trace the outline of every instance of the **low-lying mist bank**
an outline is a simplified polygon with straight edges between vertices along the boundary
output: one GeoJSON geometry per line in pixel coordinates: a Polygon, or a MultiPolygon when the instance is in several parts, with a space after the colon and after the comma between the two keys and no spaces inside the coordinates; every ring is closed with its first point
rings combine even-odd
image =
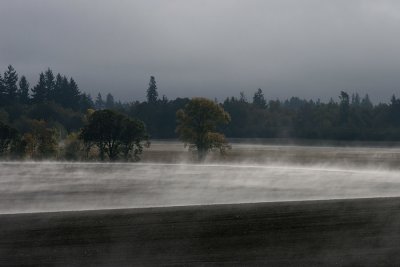
{"type": "MultiPolygon", "coordinates": [[[[0,162],[0,213],[13,213],[124,208],[195,205],[226,203],[246,203],[303,200],[334,199],[400,196],[400,174],[399,170],[369,165],[360,166],[349,164],[330,164],[328,160],[323,164],[295,164],[289,161],[275,162],[267,162],[263,164],[230,162],[197,164],[183,163],[80,163],[58,162],[0,162]]],[[[292,152],[301,148],[293,147],[292,152]]],[[[369,153],[368,148],[365,153],[369,153]]]]}
{"type": "MultiPolygon", "coordinates": [[[[361,168],[379,168],[400,169],[400,146],[391,146],[392,143],[375,143],[370,146],[358,146],[358,143],[341,143],[343,146],[335,146],[334,143],[314,143],[314,145],[300,145],[296,143],[290,143],[287,139],[285,144],[277,144],[270,140],[266,141],[260,140],[249,143],[244,143],[237,139],[232,145],[232,149],[228,151],[226,155],[222,156],[217,152],[208,154],[205,163],[249,164],[279,164],[283,163],[288,164],[317,165],[336,165],[352,167],[357,166],[361,168]]],[[[180,163],[184,162],[189,163],[195,163],[197,158],[195,154],[186,150],[181,142],[161,141],[152,141],[151,147],[144,151],[141,162],[180,163]]]]}
{"type": "Polygon", "coordinates": [[[369,199],[292,202],[202,206],[70,212],[0,215],[0,266],[161,266],[213,265],[242,266],[266,265],[271,266],[400,266],[400,198],[377,198],[369,199]]]}

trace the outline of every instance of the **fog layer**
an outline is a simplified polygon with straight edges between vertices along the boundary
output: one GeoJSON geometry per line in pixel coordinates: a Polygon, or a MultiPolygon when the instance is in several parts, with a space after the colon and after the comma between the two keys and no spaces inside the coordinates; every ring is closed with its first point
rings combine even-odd
{"type": "Polygon", "coordinates": [[[400,173],[397,171],[342,167],[325,167],[321,165],[307,166],[288,164],[247,165],[243,164],[209,164],[205,165],[187,164],[161,164],[141,163],[135,164],[79,163],[42,163],[16,162],[14,163],[0,163],[0,213],[8,213],[98,209],[207,204],[302,200],[373,197],[398,196],[400,191],[400,173]]]}

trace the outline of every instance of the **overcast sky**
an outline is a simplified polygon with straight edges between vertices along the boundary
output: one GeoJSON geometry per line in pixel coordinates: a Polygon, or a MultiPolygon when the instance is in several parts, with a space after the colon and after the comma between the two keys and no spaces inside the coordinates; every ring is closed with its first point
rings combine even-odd
{"type": "Polygon", "coordinates": [[[326,100],[332,97],[337,98],[340,91],[367,93],[376,101],[387,101],[393,93],[400,95],[400,1],[379,0],[218,0],[39,0],[0,0],[0,65],[2,73],[10,63],[33,84],[37,83],[38,73],[49,67],[55,72],[74,77],[82,90],[93,94],[110,92],[118,99],[125,101],[144,99],[150,75],[155,75],[160,95],[165,94],[168,98],[202,96],[223,100],[227,96],[238,96],[240,91],[244,91],[250,100],[257,88],[262,88],[267,99],[284,98],[292,96],[326,100]]]}

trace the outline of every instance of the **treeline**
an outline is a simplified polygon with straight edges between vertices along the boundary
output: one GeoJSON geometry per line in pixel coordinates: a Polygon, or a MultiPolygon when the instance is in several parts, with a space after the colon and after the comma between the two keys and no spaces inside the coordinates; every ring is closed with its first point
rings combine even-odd
{"type": "MultiPolygon", "coordinates": [[[[226,98],[220,105],[231,115],[231,122],[221,130],[229,138],[287,138],[341,140],[372,140],[377,141],[400,140],[400,99],[393,96],[389,103],[381,103],[373,105],[368,95],[361,97],[356,93],[352,94],[342,91],[339,95],[339,101],[330,100],[327,104],[320,101],[306,100],[295,97],[285,100],[267,100],[262,90],[258,89],[249,101],[243,92],[237,97],[226,98]]],[[[150,136],[157,138],[176,138],[176,111],[185,106],[190,100],[186,98],[178,98],[174,100],[168,100],[164,97],[154,101],[136,102],[120,106],[119,111],[142,120],[146,123],[150,136]]]]}
{"type": "Polygon", "coordinates": [[[45,121],[48,127],[57,129],[63,137],[68,133],[82,128],[84,115],[88,109],[93,108],[93,102],[90,95],[81,92],[75,80],[60,74],[54,75],[50,68],[44,72],[40,73],[37,84],[31,87],[25,76],[20,77],[11,65],[10,65],[0,78],[0,121],[7,124],[11,125],[21,133],[31,132],[33,121],[45,121]]]}
{"type": "MultiPolygon", "coordinates": [[[[20,76],[12,66],[8,66],[3,75],[0,75],[0,153],[4,153],[7,147],[7,155],[34,158],[51,158],[55,157],[80,158],[71,155],[72,147],[66,148],[70,144],[75,144],[82,130],[88,124],[88,114],[96,110],[112,110],[129,118],[143,121],[149,137],[162,139],[177,138],[176,127],[176,112],[189,102],[189,98],[179,98],[171,100],[164,96],[160,97],[155,78],[151,76],[147,92],[147,101],[115,102],[113,95],[109,93],[104,97],[99,93],[94,100],[90,95],[82,92],[73,78],[60,74],[54,74],[50,68],[39,74],[36,85],[31,86],[24,76],[20,76]],[[12,141],[9,136],[20,136],[12,141]]],[[[219,104],[230,114],[231,122],[219,130],[229,138],[292,138],[346,140],[400,140],[400,100],[394,96],[386,103],[373,104],[367,95],[360,97],[357,93],[351,94],[343,91],[338,93],[339,99],[326,102],[306,100],[295,97],[285,100],[272,100],[265,96],[262,90],[258,88],[249,99],[242,93],[236,97],[229,97],[219,104]]]]}

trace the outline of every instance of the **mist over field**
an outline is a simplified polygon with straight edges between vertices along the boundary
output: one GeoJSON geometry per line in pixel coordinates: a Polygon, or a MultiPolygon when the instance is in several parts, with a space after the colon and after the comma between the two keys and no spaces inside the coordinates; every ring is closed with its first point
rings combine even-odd
{"type": "MultiPolygon", "coordinates": [[[[391,148],[339,147],[266,146],[258,145],[258,158],[264,158],[264,163],[247,161],[243,157],[241,162],[227,160],[218,162],[211,159],[203,164],[194,164],[189,161],[181,162],[177,157],[175,162],[165,163],[148,162],[136,163],[83,163],[61,162],[4,162],[0,164],[0,213],[8,213],[103,209],[172,206],[196,205],[224,203],[243,203],[306,200],[382,197],[397,196],[400,191],[400,174],[398,169],[380,165],[377,159],[398,157],[400,150],[391,148]],[[352,164],[345,158],[357,158],[356,164],[352,164]],[[294,158],[299,159],[303,158],[303,162],[294,162],[294,158]],[[323,161],[328,156],[333,160],[323,161]],[[311,152],[315,158],[307,157],[311,152]],[[308,162],[304,164],[304,156],[308,162]]],[[[187,157],[191,154],[180,145],[160,142],[147,152],[156,152],[174,157],[173,151],[178,151],[187,157]]],[[[257,152],[253,144],[237,144],[227,155],[238,153],[244,155],[257,152]]]]}
{"type": "Polygon", "coordinates": [[[0,203],[0,266],[336,266],[400,266],[400,74],[400,1],[388,0],[323,1],[319,0],[170,0],[91,0],[0,0],[0,203]]]}

